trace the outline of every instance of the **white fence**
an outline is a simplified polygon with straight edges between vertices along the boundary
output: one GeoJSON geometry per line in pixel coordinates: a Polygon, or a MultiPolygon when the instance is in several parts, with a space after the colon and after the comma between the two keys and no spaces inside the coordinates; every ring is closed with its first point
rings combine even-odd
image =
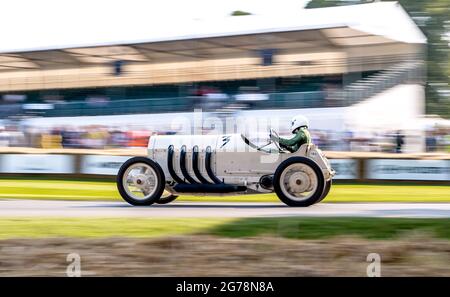
{"type": "Polygon", "coordinates": [[[398,180],[417,180],[440,181],[450,181],[450,160],[419,160],[397,159],[376,159],[374,160],[367,160],[365,174],[366,178],[371,179],[398,180]]]}
{"type": "MultiPolygon", "coordinates": [[[[425,160],[403,159],[330,159],[332,167],[336,170],[336,175],[334,179],[341,180],[359,180],[363,179],[376,180],[406,180],[429,181],[450,181],[450,160],[425,160]]],[[[120,167],[130,156],[90,155],[38,154],[2,154],[0,157],[0,173],[5,174],[77,174],[89,176],[90,175],[103,175],[112,176],[116,175],[120,167]]]]}

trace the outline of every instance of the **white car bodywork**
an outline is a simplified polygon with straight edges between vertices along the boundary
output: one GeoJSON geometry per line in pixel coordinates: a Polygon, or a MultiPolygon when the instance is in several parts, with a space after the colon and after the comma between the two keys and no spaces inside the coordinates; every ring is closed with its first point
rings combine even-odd
{"type": "Polygon", "coordinates": [[[241,134],[225,134],[223,135],[156,135],[151,137],[148,146],[148,157],[160,165],[164,173],[166,181],[166,189],[173,193],[176,193],[175,185],[180,183],[191,184],[214,184],[221,183],[229,185],[243,186],[243,192],[247,193],[258,192],[264,193],[274,191],[269,188],[265,188],[260,185],[261,176],[273,175],[280,163],[293,156],[306,157],[314,161],[322,171],[325,181],[330,180],[334,174],[329,162],[321,151],[313,144],[303,144],[299,150],[293,153],[276,151],[268,152],[258,150],[248,145],[241,134]],[[195,169],[196,163],[198,167],[197,174],[195,169]],[[208,164],[211,169],[208,174],[208,164]],[[210,154],[210,160],[207,159],[210,154]]]}

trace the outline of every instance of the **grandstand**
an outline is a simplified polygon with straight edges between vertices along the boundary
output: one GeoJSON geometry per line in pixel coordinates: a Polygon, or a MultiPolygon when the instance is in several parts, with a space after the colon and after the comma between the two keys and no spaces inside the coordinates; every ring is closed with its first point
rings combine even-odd
{"type": "MultiPolygon", "coordinates": [[[[350,6],[300,10],[297,17],[270,20],[270,16],[241,16],[192,25],[180,25],[177,31],[162,35],[149,30],[139,29],[140,34],[133,34],[133,39],[99,37],[96,43],[55,42],[47,46],[30,44],[19,48],[12,44],[0,46],[0,95],[3,99],[0,111],[1,118],[31,116],[60,117],[191,112],[199,106],[208,111],[238,111],[242,109],[261,110],[267,109],[293,111],[300,109],[307,114],[309,109],[324,109],[313,123],[326,128],[326,113],[342,119],[341,124],[330,129],[346,127],[345,119],[350,107],[362,114],[368,114],[358,104],[381,97],[387,92],[391,98],[399,95],[409,97],[401,99],[403,116],[390,118],[376,128],[407,122],[423,113],[424,92],[416,92],[424,87],[423,63],[426,39],[398,2],[382,2],[350,6]],[[258,99],[239,104],[239,98],[246,94],[258,99]]],[[[385,109],[394,108],[386,105],[393,100],[380,99],[385,109]]],[[[123,23],[124,31],[138,30],[123,23]]],[[[365,125],[353,119],[351,125],[365,125]]]]}

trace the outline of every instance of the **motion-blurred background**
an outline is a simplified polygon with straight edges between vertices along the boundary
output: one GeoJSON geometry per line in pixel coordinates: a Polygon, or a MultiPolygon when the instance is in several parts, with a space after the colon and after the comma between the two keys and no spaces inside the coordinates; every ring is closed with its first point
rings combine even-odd
{"type": "Polygon", "coordinates": [[[309,116],[316,144],[329,151],[424,152],[450,152],[450,113],[448,25],[449,1],[381,1],[360,5],[350,5],[373,1],[283,1],[279,3],[233,2],[215,7],[205,1],[169,10],[165,5],[139,3],[141,12],[137,14],[135,6],[105,8],[103,15],[93,3],[92,11],[86,10],[62,18],[59,5],[43,9],[46,1],[36,5],[40,12],[19,12],[0,21],[3,27],[0,50],[0,146],[7,147],[65,148],[90,148],[145,147],[151,133],[179,133],[178,129],[170,126],[170,119],[182,113],[191,113],[196,108],[220,117],[240,115],[265,118],[269,114],[287,122],[279,126],[282,132],[288,132],[290,116],[299,113],[309,116]],[[124,9],[119,18],[109,10],[124,9]],[[158,11],[165,16],[157,18],[158,11]]]}
{"type": "MultiPolygon", "coordinates": [[[[83,275],[265,275],[357,275],[366,276],[366,256],[370,253],[381,253],[384,275],[450,275],[448,264],[450,238],[448,213],[450,170],[450,0],[359,1],[355,0],[220,0],[110,1],[3,0],[0,39],[0,201],[0,275],[65,275],[66,253],[77,252],[82,256],[83,275]],[[132,156],[144,155],[151,135],[187,133],[182,124],[173,124],[174,119],[182,118],[194,122],[195,110],[201,110],[204,120],[246,118],[256,122],[276,118],[280,122],[276,129],[283,135],[288,135],[292,115],[303,114],[309,118],[313,140],[325,152],[337,174],[330,194],[317,211],[334,209],[332,202],[364,202],[385,208],[364,215],[396,218],[314,218],[286,217],[226,219],[221,217],[207,218],[169,218],[158,217],[158,210],[172,211],[171,205],[144,209],[116,208],[127,213],[128,217],[71,217],[70,211],[76,209],[104,212],[105,201],[120,200],[113,179],[122,163],[132,156]],[[27,201],[22,199],[49,200],[83,200],[89,202],[71,202],[64,217],[44,217],[43,212],[48,205],[65,205],[66,201],[27,201]],[[416,210],[427,218],[408,219],[416,210]],[[428,202],[441,202],[433,205],[438,211],[425,208],[428,202]],[[142,218],[154,209],[156,217],[142,218]],[[382,202],[403,202],[393,206],[382,202]]],[[[278,201],[274,194],[218,197],[180,196],[177,201],[266,203],[278,201]]],[[[219,132],[201,122],[199,133],[219,132]]],[[[229,214],[234,209],[226,206],[215,206],[229,214]]],[[[177,207],[189,213],[192,205],[177,207]]],[[[265,207],[246,205],[246,209],[261,209],[265,207]]],[[[339,205],[352,211],[352,204],[339,205]]]]}

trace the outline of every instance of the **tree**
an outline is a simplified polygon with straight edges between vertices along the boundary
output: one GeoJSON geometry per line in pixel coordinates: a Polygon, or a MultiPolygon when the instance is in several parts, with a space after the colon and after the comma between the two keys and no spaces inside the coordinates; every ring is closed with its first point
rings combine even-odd
{"type": "MultiPolygon", "coordinates": [[[[427,65],[426,100],[426,113],[437,114],[446,117],[450,117],[450,79],[450,51],[448,35],[450,31],[450,0],[435,0],[431,1],[421,0],[399,0],[399,2],[425,34],[428,40],[426,61],[427,65]]],[[[307,4],[306,8],[314,8],[366,3],[374,1],[362,0],[312,0],[307,4]]]]}
{"type": "Polygon", "coordinates": [[[251,13],[243,11],[237,10],[235,11],[234,11],[229,15],[234,16],[240,16],[251,15],[251,13]]]}

